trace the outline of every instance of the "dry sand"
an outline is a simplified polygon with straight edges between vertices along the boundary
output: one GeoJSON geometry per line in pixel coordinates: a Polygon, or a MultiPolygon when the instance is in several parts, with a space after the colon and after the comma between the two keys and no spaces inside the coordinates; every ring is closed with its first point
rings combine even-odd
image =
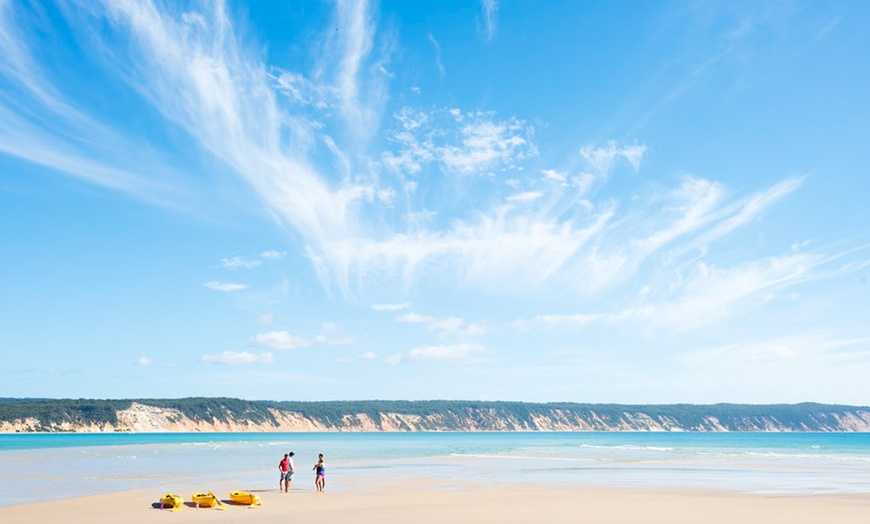
{"type": "MultiPolygon", "coordinates": [[[[179,513],[155,508],[161,493],[148,491],[127,491],[104,495],[0,507],[0,522],[5,524],[20,523],[50,524],[63,523],[245,523],[250,522],[310,524],[355,523],[361,524],[452,523],[636,523],[863,523],[870,522],[870,495],[773,496],[685,490],[627,489],[587,486],[554,486],[505,483],[496,485],[443,483],[429,479],[352,486],[319,494],[311,486],[297,486],[288,494],[275,490],[253,490],[262,497],[262,507],[258,509],[228,505],[225,511],[186,506],[179,513]]],[[[214,489],[219,498],[227,500],[229,489],[214,489]]],[[[188,500],[194,489],[176,491],[188,500]]]]}

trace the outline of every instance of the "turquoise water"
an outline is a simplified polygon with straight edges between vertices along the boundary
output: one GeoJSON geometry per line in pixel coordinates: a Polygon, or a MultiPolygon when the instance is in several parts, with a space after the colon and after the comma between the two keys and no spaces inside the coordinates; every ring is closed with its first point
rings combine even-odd
{"type": "Polygon", "coordinates": [[[0,505],[137,488],[172,490],[178,486],[236,485],[240,489],[272,489],[277,480],[277,464],[284,453],[295,450],[300,490],[310,489],[309,470],[319,453],[326,454],[331,490],[341,490],[372,478],[433,477],[449,482],[454,479],[501,483],[518,482],[551,482],[559,484],[706,488],[761,493],[870,493],[870,434],[768,433],[505,433],[229,433],[0,435],[0,505]]]}

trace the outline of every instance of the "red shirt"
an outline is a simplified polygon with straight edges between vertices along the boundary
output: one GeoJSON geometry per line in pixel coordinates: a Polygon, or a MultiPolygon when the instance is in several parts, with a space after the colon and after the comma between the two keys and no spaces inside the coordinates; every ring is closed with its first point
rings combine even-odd
{"type": "Polygon", "coordinates": [[[279,465],[281,469],[281,471],[285,472],[289,471],[289,461],[286,459],[282,459],[279,465]]]}

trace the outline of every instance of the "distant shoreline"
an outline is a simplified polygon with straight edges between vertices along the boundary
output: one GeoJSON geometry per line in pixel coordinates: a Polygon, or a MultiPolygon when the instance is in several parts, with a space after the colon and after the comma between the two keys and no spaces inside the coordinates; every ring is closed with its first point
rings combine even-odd
{"type": "Polygon", "coordinates": [[[746,404],[687,404],[653,405],[593,404],[563,402],[537,403],[498,401],[335,401],[307,402],[247,401],[238,399],[197,397],[177,399],[0,399],[0,433],[117,433],[232,432],[488,432],[507,431],[738,432],[870,432],[870,407],[819,404],[815,403],[756,405],[746,404]]]}

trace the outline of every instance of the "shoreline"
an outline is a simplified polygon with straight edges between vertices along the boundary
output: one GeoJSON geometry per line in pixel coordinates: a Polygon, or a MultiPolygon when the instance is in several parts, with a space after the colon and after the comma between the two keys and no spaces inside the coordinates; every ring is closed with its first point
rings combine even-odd
{"type": "MultiPolygon", "coordinates": [[[[628,488],[594,485],[567,486],[554,484],[451,482],[422,477],[398,480],[344,479],[352,482],[334,487],[328,484],[326,493],[318,494],[310,483],[293,485],[290,493],[279,492],[276,487],[250,489],[262,498],[262,508],[254,509],[228,504],[225,511],[185,506],[178,513],[154,508],[163,491],[136,489],[105,494],[18,504],[0,507],[0,522],[56,522],[60,514],[67,523],[148,523],[167,518],[180,522],[247,522],[289,518],[294,522],[323,524],[353,522],[364,524],[471,522],[480,523],[521,523],[542,520],[552,523],[587,521],[619,523],[624,522],[679,523],[784,522],[797,523],[836,522],[840,523],[865,522],[870,511],[870,494],[768,495],[693,489],[628,488]]],[[[207,489],[198,484],[166,490],[176,492],[188,501],[192,492],[207,489]]],[[[228,501],[229,487],[222,485],[213,490],[221,500],[228,501]]]]}
{"type": "Polygon", "coordinates": [[[430,431],[435,430],[488,431],[715,431],[821,431],[870,432],[870,407],[812,403],[784,404],[608,404],[596,403],[440,400],[418,401],[388,400],[326,401],[252,401],[229,398],[190,397],[177,399],[10,399],[0,402],[0,431],[11,433],[36,431],[89,433],[203,431],[240,432],[257,431],[300,432],[317,431],[430,431]]]}

